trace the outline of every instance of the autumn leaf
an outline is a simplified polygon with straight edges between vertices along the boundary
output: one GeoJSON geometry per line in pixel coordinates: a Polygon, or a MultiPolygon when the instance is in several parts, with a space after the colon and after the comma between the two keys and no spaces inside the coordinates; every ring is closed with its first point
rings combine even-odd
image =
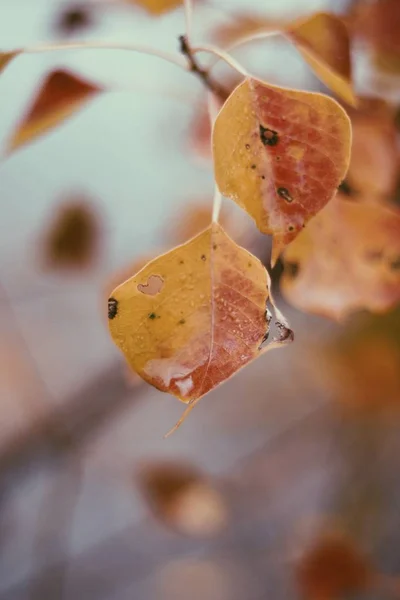
{"type": "Polygon", "coordinates": [[[398,183],[399,158],[394,113],[384,102],[363,99],[359,110],[350,111],[349,115],[352,123],[352,148],[350,164],[346,179],[350,187],[353,191],[362,195],[374,195],[384,197],[390,197],[394,192],[398,183]]]}
{"type": "Polygon", "coordinates": [[[153,15],[160,15],[182,5],[183,0],[126,0],[128,3],[140,6],[146,10],[153,15]]]}
{"type": "Polygon", "coordinates": [[[260,347],[268,329],[265,313],[268,295],[266,270],[257,259],[230,239],[219,225],[214,224],[191,240],[152,261],[136,275],[114,290],[109,301],[109,328],[115,343],[123,352],[129,364],[144,379],[159,389],[174,395],[185,403],[193,402],[227,379],[260,354],[260,347]]]}
{"type": "Polygon", "coordinates": [[[371,584],[375,573],[369,561],[357,547],[350,537],[340,531],[332,531],[324,534],[305,552],[296,569],[297,580],[302,596],[305,600],[319,600],[323,598],[327,600],[335,600],[342,597],[346,594],[353,594],[365,591],[371,584]]]}
{"type": "Polygon", "coordinates": [[[64,70],[56,70],[49,75],[44,82],[38,94],[24,118],[15,131],[9,143],[7,150],[11,151],[32,141],[60,124],[80,109],[87,102],[100,92],[100,88],[64,70]]]}
{"type": "Polygon", "coordinates": [[[324,95],[280,88],[249,78],[237,87],[224,105],[215,122],[213,133],[213,145],[215,176],[217,184],[222,194],[233,199],[252,216],[261,232],[273,234],[273,252],[272,259],[273,265],[280,253],[298,234],[312,217],[322,209],[333,196],[347,171],[350,155],[351,133],[350,122],[345,112],[336,101],[324,95]]]}
{"type": "Polygon", "coordinates": [[[399,35],[400,27],[400,3],[396,0],[376,0],[366,3],[361,3],[356,8],[351,15],[352,25],[355,32],[358,35],[369,44],[379,65],[384,70],[399,72],[400,66],[400,39],[399,35]]]}
{"type": "Polygon", "coordinates": [[[349,34],[345,23],[336,15],[321,12],[295,22],[286,28],[286,35],[296,46],[305,60],[311,67],[319,78],[337,95],[350,105],[356,105],[357,101],[352,88],[349,34]]]}
{"type": "Polygon", "coordinates": [[[220,532],[227,520],[227,509],[222,497],[207,479],[195,469],[186,463],[164,461],[146,465],[140,469],[139,480],[143,492],[156,516],[168,526],[184,534],[202,537],[209,536],[220,532]]]}
{"type": "Polygon", "coordinates": [[[384,312],[400,301],[400,210],[366,199],[360,202],[351,201],[338,195],[311,221],[309,225],[287,249],[284,254],[284,275],[282,281],[282,291],[287,300],[300,309],[336,319],[342,319],[350,313],[364,308],[377,312],[384,312]]]}
{"type": "Polygon", "coordinates": [[[0,73],[4,70],[14,57],[15,58],[19,53],[20,55],[21,51],[14,51],[12,52],[0,52],[0,73]]]}
{"type": "Polygon", "coordinates": [[[84,198],[74,198],[61,206],[49,225],[43,241],[43,254],[46,267],[55,270],[74,269],[83,269],[91,266],[97,253],[99,242],[100,230],[97,216],[84,198]]]}

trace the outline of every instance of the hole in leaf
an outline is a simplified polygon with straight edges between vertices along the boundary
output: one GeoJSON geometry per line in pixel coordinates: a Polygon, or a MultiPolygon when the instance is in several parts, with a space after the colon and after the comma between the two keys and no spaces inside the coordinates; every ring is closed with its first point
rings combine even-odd
{"type": "Polygon", "coordinates": [[[264,145],[273,146],[277,145],[277,144],[279,140],[278,133],[275,131],[264,127],[260,124],[259,130],[260,132],[260,138],[262,142],[264,145]]]}
{"type": "Polygon", "coordinates": [[[144,294],[153,296],[158,294],[162,290],[164,283],[163,279],[158,275],[150,275],[148,279],[146,284],[137,284],[137,290],[144,294]]]}
{"type": "Polygon", "coordinates": [[[293,200],[293,199],[287,188],[283,187],[280,187],[276,189],[279,196],[288,202],[292,202],[293,200]]]}

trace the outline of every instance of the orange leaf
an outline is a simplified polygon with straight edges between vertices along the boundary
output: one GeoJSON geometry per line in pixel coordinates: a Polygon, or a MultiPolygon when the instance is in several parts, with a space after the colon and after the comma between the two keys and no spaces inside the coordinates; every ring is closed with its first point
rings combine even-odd
{"type": "Polygon", "coordinates": [[[77,111],[90,99],[100,92],[100,88],[64,70],[58,70],[51,73],[46,79],[31,107],[13,135],[8,147],[9,152],[32,141],[60,124],[77,111]]]}
{"type": "Polygon", "coordinates": [[[400,301],[400,211],[370,200],[359,202],[350,201],[339,196],[332,200],[287,249],[284,255],[285,269],[282,284],[282,293],[295,306],[305,311],[320,314],[337,319],[342,319],[350,313],[363,308],[378,312],[385,311],[400,301]]]}
{"type": "Polygon", "coordinates": [[[15,51],[13,52],[0,52],[0,73],[5,69],[12,59],[16,57],[17,55],[21,53],[21,51],[15,51]]]}
{"type": "Polygon", "coordinates": [[[398,154],[397,135],[393,111],[386,104],[379,102],[372,102],[364,99],[365,109],[350,112],[352,124],[353,141],[350,164],[346,179],[351,189],[358,193],[387,197],[393,194],[397,186],[399,161],[398,154]]]}
{"type": "Polygon", "coordinates": [[[297,568],[297,580],[304,599],[311,600],[334,600],[347,594],[361,592],[370,586],[374,575],[374,571],[368,560],[359,550],[348,536],[342,532],[336,531],[324,534],[305,554],[297,568]]]}
{"type": "Polygon", "coordinates": [[[177,396],[183,402],[192,403],[228,378],[259,355],[262,342],[268,329],[266,318],[266,304],[268,295],[266,271],[259,260],[233,242],[218,224],[213,224],[195,238],[152,261],[136,275],[114,290],[109,301],[109,325],[111,334],[116,344],[124,353],[129,364],[144,379],[159,389],[177,396]]]}
{"type": "Polygon", "coordinates": [[[252,216],[261,232],[273,234],[273,265],[285,246],[295,238],[309,220],[331,199],[346,173],[349,164],[351,135],[350,122],[345,112],[338,103],[325,95],[286,89],[270,85],[254,79],[246,79],[231,95],[221,110],[216,120],[213,132],[213,142],[215,177],[222,194],[233,199],[252,216]]]}
{"type": "Polygon", "coordinates": [[[136,5],[143,7],[146,10],[153,15],[160,15],[175,8],[179,6],[183,3],[183,0],[127,0],[127,2],[136,5]]]}
{"type": "Polygon", "coordinates": [[[287,27],[286,32],[287,37],[292,41],[319,78],[337,95],[351,105],[356,105],[357,101],[352,88],[351,76],[350,45],[348,32],[345,24],[338,16],[321,12],[295,22],[287,27]]]}

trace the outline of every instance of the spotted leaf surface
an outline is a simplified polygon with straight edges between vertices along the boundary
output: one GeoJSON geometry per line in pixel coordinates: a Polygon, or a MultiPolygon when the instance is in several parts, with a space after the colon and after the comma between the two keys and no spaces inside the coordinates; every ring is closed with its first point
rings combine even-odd
{"type": "Polygon", "coordinates": [[[336,101],[324,95],[285,89],[267,84],[255,79],[248,78],[234,90],[217,117],[213,132],[213,146],[215,177],[221,193],[235,201],[251,215],[262,232],[273,235],[273,264],[282,251],[298,234],[312,217],[322,209],[333,196],[346,173],[350,157],[351,135],[350,122],[345,112],[336,101]]]}
{"type": "Polygon", "coordinates": [[[321,80],[337,95],[350,105],[355,105],[357,101],[353,91],[352,85],[349,36],[346,25],[339,17],[328,13],[316,13],[310,17],[295,22],[286,28],[286,36],[293,42],[307,62],[321,80]]]}
{"type": "Polygon", "coordinates": [[[144,379],[159,389],[174,395],[187,404],[196,400],[227,379],[260,354],[260,346],[268,329],[265,314],[268,295],[266,270],[257,259],[230,239],[219,225],[213,224],[195,238],[150,262],[141,271],[114,290],[109,300],[109,326],[113,340],[122,351],[131,367],[144,379]]]}
{"type": "Polygon", "coordinates": [[[8,150],[11,151],[30,142],[59,125],[85,105],[87,101],[91,99],[102,90],[98,87],[64,70],[58,70],[51,73],[45,80],[36,98],[14,133],[8,145],[8,150]]]}
{"type": "Polygon", "coordinates": [[[305,311],[324,315],[336,319],[340,319],[357,310],[364,308],[378,312],[386,311],[400,301],[400,211],[377,202],[365,199],[359,202],[351,201],[338,196],[320,213],[287,249],[284,255],[285,270],[282,282],[282,291],[287,300],[297,307],[305,311]]]}

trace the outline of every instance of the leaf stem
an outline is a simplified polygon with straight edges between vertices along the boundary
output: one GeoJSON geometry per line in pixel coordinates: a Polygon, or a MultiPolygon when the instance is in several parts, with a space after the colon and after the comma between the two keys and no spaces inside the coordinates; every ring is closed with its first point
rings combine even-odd
{"type": "Polygon", "coordinates": [[[215,189],[213,202],[212,221],[212,222],[217,223],[218,223],[219,218],[222,205],[222,196],[216,184],[215,189]]]}
{"type": "Polygon", "coordinates": [[[199,52],[206,52],[211,54],[217,57],[225,62],[234,69],[238,72],[245,77],[249,77],[250,75],[247,70],[228,53],[223,50],[211,45],[199,45],[191,48],[192,53],[195,54],[199,52]]]}
{"type": "Polygon", "coordinates": [[[131,51],[158,57],[175,65],[187,71],[190,69],[179,56],[149,46],[138,44],[115,42],[93,41],[88,42],[69,42],[57,44],[46,44],[28,47],[20,50],[20,52],[30,54],[71,50],[91,49],[96,50],[101,49],[114,50],[131,51]]]}
{"type": "Polygon", "coordinates": [[[184,0],[185,25],[186,37],[189,42],[191,38],[192,34],[193,10],[193,4],[192,0],[184,0]]]}

